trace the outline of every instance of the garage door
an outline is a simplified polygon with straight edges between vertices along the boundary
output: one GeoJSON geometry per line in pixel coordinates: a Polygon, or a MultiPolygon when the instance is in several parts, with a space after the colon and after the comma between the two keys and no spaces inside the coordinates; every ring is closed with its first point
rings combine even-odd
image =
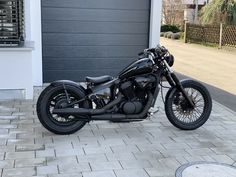
{"type": "Polygon", "coordinates": [[[42,0],[42,15],[43,49],[43,74],[44,82],[49,82],[60,79],[68,79],[76,81],[83,81],[85,76],[95,76],[109,74],[114,76],[124,67],[137,57],[138,53],[148,46],[149,36],[150,0],[42,0]]]}

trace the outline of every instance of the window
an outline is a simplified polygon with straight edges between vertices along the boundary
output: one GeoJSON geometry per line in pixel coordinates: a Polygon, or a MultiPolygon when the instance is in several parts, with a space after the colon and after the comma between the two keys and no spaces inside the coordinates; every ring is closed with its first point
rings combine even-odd
{"type": "Polygon", "coordinates": [[[0,46],[18,46],[23,45],[24,41],[24,21],[23,4],[23,0],[0,0],[0,46]]]}

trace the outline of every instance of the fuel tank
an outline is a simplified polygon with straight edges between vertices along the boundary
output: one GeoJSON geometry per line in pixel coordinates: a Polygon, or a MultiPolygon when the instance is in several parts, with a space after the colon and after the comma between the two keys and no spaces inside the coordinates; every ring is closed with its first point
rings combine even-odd
{"type": "Polygon", "coordinates": [[[134,62],[129,65],[119,73],[119,78],[121,79],[128,78],[134,76],[143,74],[147,74],[151,72],[152,72],[153,64],[152,60],[149,58],[143,58],[145,59],[141,59],[134,62]]]}

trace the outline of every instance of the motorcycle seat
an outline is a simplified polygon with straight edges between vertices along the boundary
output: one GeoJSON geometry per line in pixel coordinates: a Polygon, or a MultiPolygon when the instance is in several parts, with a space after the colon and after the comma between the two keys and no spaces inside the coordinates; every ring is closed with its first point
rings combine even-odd
{"type": "Polygon", "coordinates": [[[111,76],[107,75],[103,76],[97,77],[86,77],[86,82],[89,82],[95,84],[99,84],[107,82],[112,80],[113,78],[111,76]]]}

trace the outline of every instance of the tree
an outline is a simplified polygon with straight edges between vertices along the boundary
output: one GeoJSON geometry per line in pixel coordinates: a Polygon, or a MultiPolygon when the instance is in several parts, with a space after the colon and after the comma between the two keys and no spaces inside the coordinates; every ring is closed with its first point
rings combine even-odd
{"type": "Polygon", "coordinates": [[[184,13],[184,6],[182,2],[182,0],[163,0],[163,7],[162,9],[163,19],[162,19],[164,24],[173,25],[181,25],[183,23],[184,13]]]}
{"type": "Polygon", "coordinates": [[[236,24],[236,0],[213,0],[203,8],[201,12],[201,22],[204,24],[217,24],[222,23],[232,25],[232,24],[236,24]]]}

